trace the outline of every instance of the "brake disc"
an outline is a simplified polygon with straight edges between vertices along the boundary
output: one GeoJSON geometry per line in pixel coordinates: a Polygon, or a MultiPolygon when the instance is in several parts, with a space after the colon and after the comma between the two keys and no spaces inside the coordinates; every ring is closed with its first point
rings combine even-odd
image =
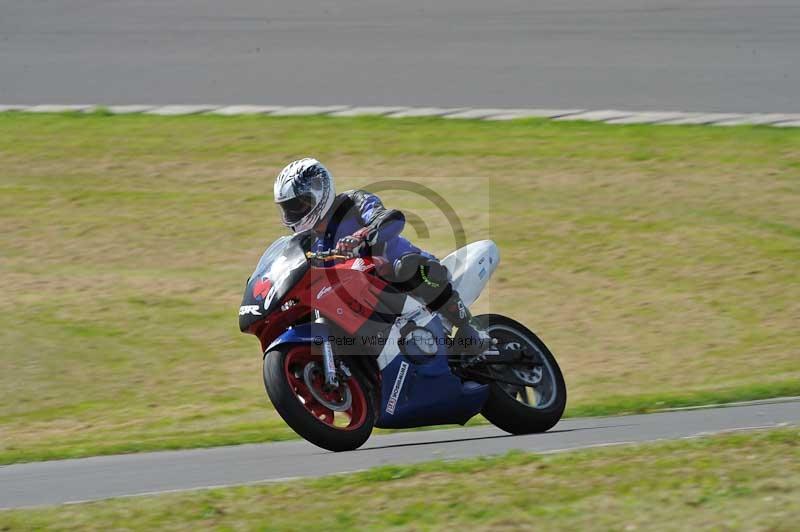
{"type": "Polygon", "coordinates": [[[512,368],[512,371],[516,377],[527,384],[535,386],[539,384],[542,380],[543,374],[543,370],[542,366],[538,365],[533,367],[522,369],[512,368]]]}
{"type": "Polygon", "coordinates": [[[312,361],[307,364],[303,371],[303,378],[305,383],[314,399],[327,408],[336,412],[343,412],[349,410],[352,404],[352,396],[349,388],[346,383],[341,383],[339,387],[336,391],[340,396],[340,400],[334,401],[328,397],[331,393],[324,394],[314,383],[324,382],[324,378],[321,366],[318,362],[312,361]]]}

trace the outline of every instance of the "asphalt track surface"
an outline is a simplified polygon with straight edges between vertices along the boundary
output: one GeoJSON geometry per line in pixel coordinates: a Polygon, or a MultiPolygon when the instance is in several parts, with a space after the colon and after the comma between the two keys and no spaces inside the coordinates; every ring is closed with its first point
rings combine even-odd
{"type": "Polygon", "coordinates": [[[513,449],[538,452],[556,452],[589,447],[701,436],[720,432],[800,424],[800,398],[787,398],[720,407],[680,410],[653,414],[564,420],[548,433],[528,436],[512,436],[492,427],[478,427],[403,433],[375,436],[361,449],[344,453],[326,452],[303,441],[256,444],[181,451],[171,451],[0,466],[0,509],[5,508],[76,502],[106,498],[265,482],[352,472],[386,464],[409,464],[438,459],[455,459],[503,453],[513,449]]]}
{"type": "Polygon", "coordinates": [[[0,0],[0,104],[171,104],[360,105],[515,107],[743,112],[800,112],[800,2],[789,0],[443,0],[431,3],[424,0],[341,0],[316,2],[245,0],[131,0],[112,2],[105,0],[20,1],[0,0]]]}

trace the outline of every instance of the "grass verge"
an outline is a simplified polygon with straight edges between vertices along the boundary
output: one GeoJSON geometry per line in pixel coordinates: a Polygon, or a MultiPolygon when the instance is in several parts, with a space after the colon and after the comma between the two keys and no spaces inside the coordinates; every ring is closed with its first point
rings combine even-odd
{"type": "Polygon", "coordinates": [[[565,530],[667,530],[712,529],[793,530],[800,517],[800,432],[795,428],[752,433],[732,434],[690,440],[547,455],[512,453],[500,457],[377,468],[362,473],[272,485],[217,489],[197,492],[120,499],[74,505],[0,512],[0,530],[59,529],[103,530],[123,528],[133,530],[195,530],[199,528],[293,530],[370,529],[451,529],[458,526],[482,530],[537,528],[565,530]]]}
{"type": "MultiPolygon", "coordinates": [[[[477,309],[508,314],[537,330],[559,359],[570,390],[569,414],[600,414],[800,393],[800,268],[800,132],[787,129],[632,126],[536,121],[501,123],[431,119],[388,120],[379,118],[48,115],[0,114],[0,258],[0,462],[292,438],[293,434],[270,408],[262,389],[257,341],[239,334],[235,321],[243,283],[266,244],[282,232],[271,199],[271,179],[287,160],[312,154],[334,170],[340,190],[390,178],[422,182],[446,197],[463,222],[466,240],[490,237],[498,241],[504,261],[477,309]]],[[[427,224],[406,229],[410,239],[441,256],[453,248],[454,239],[436,204],[398,191],[384,193],[386,204],[401,208],[427,224]]]]}

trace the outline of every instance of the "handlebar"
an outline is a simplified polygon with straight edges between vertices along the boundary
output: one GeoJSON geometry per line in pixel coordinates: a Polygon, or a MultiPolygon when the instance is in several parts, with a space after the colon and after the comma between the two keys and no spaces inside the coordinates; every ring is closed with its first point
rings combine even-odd
{"type": "Polygon", "coordinates": [[[313,251],[306,252],[307,259],[314,260],[328,261],[331,260],[348,260],[355,257],[354,256],[337,253],[335,249],[333,250],[327,250],[319,252],[311,252],[313,251]]]}

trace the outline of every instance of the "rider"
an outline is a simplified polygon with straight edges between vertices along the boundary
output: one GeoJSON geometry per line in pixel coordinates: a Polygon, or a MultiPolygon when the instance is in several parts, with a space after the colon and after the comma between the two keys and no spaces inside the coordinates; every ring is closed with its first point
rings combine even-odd
{"type": "Polygon", "coordinates": [[[418,248],[400,235],[405,223],[404,215],[398,210],[386,209],[377,195],[361,190],[352,190],[336,195],[332,174],[318,161],[312,158],[305,158],[290,163],[277,176],[274,187],[275,202],[281,209],[283,224],[295,233],[313,230],[317,237],[310,250],[319,251],[336,248],[337,253],[349,255],[379,255],[385,258],[391,266],[390,279],[395,287],[422,300],[431,311],[438,311],[458,329],[455,338],[455,345],[463,349],[463,353],[472,356],[480,354],[489,347],[490,337],[475,321],[450,282],[447,269],[432,255],[418,248]]]}

